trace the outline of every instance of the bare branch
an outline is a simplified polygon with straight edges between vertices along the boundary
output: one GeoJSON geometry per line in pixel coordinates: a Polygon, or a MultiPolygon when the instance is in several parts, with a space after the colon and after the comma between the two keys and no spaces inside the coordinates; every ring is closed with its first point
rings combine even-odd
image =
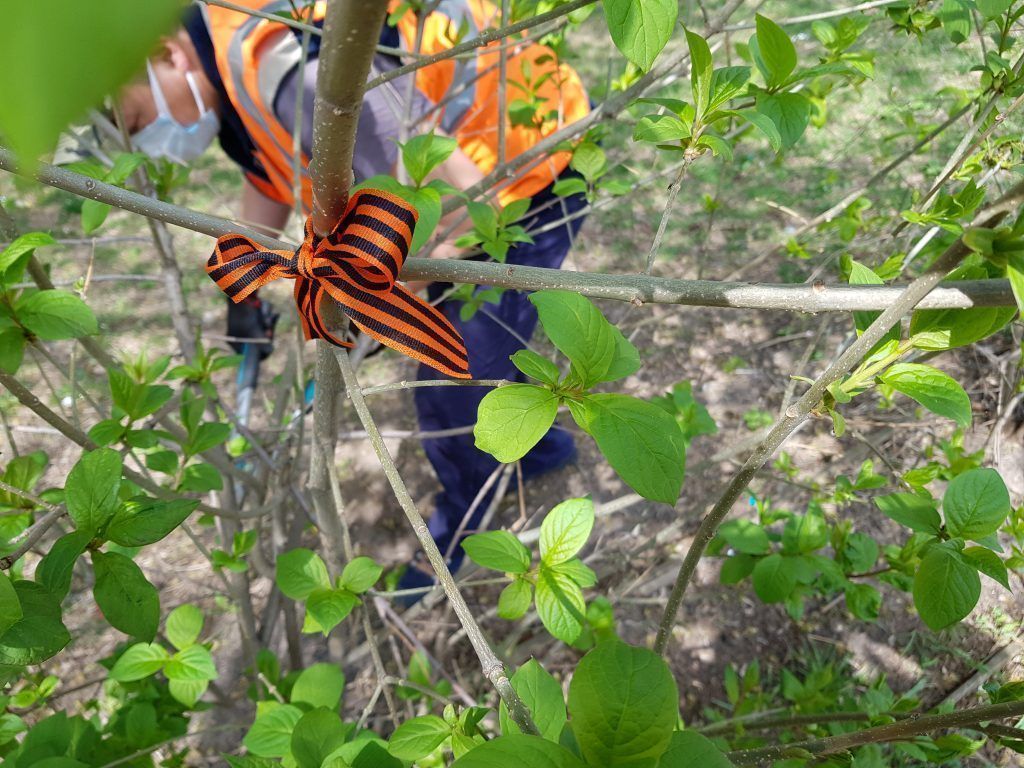
{"type": "MultiPolygon", "coordinates": [[[[891,305],[903,290],[897,286],[837,286],[679,280],[646,276],[574,272],[533,267],[451,259],[410,258],[402,270],[402,279],[490,285],[525,290],[559,289],[575,291],[585,296],[633,302],[810,312],[882,310],[891,305]]],[[[231,221],[153,199],[59,168],[40,163],[35,176],[39,181],[66,191],[215,237],[237,231],[272,249],[294,250],[297,244],[283,241],[231,221]]],[[[1013,306],[1015,302],[1008,283],[1004,280],[950,282],[932,292],[921,305],[922,309],[965,308],[980,306],[1013,306]]],[[[15,160],[8,150],[0,148],[0,169],[17,173],[15,160]]]]}
{"type": "Polygon", "coordinates": [[[971,727],[994,720],[1024,715],[1024,701],[1012,701],[937,715],[908,717],[897,722],[828,738],[732,752],[728,754],[729,759],[740,765],[765,762],[809,752],[817,756],[822,756],[844,751],[866,744],[903,741],[919,735],[945,729],[971,727]]]}

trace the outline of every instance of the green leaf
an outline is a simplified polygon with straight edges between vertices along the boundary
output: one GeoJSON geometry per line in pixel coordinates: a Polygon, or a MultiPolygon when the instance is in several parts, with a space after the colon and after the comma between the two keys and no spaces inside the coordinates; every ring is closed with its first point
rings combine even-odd
{"type": "Polygon", "coordinates": [[[733,764],[718,748],[710,739],[693,730],[674,731],[669,747],[658,762],[658,768],[732,768],[733,764]]]}
{"type": "Polygon", "coordinates": [[[913,599],[918,612],[925,624],[936,632],[958,622],[969,614],[976,605],[981,593],[980,577],[974,566],[965,561],[962,555],[948,544],[937,544],[930,547],[922,559],[913,584],[913,599]]]}
{"type": "Polygon", "coordinates": [[[770,94],[760,93],[757,98],[755,107],[757,111],[768,117],[775,125],[781,138],[782,149],[789,149],[798,141],[805,131],[810,119],[811,109],[811,101],[801,93],[784,93],[770,94]]]}
{"type": "Polygon", "coordinates": [[[330,581],[326,566],[320,556],[306,548],[297,548],[278,556],[276,568],[276,581],[279,588],[284,595],[294,600],[306,600],[316,588],[330,588],[330,581]]]}
{"type": "Polygon", "coordinates": [[[317,588],[310,593],[306,601],[306,621],[303,628],[303,632],[313,632],[320,631],[326,636],[336,626],[343,621],[360,602],[357,596],[345,589],[317,588]]]}
{"type": "Polygon", "coordinates": [[[166,650],[157,643],[138,643],[131,646],[118,658],[109,674],[111,679],[121,682],[128,682],[140,680],[150,676],[161,670],[170,657],[166,650]]]}
{"type": "Polygon", "coordinates": [[[706,147],[712,150],[714,156],[723,156],[728,162],[733,159],[732,145],[725,139],[710,133],[705,133],[698,140],[696,146],[701,147],[706,147]]]}
{"type": "Polygon", "coordinates": [[[204,619],[202,611],[194,605],[184,604],[175,608],[167,617],[165,623],[165,633],[168,639],[175,648],[182,650],[195,644],[202,630],[204,619]]]}
{"type": "Polygon", "coordinates": [[[522,349],[512,355],[510,359],[517,369],[527,376],[546,384],[553,386],[557,384],[560,377],[560,372],[556,364],[550,360],[528,349],[522,349]]]}
{"type": "Polygon", "coordinates": [[[82,202],[81,217],[82,226],[84,234],[90,234],[96,231],[105,221],[112,208],[109,204],[102,203],[95,200],[87,199],[82,202]]]}
{"type": "Polygon", "coordinates": [[[216,468],[207,463],[202,462],[188,465],[185,469],[178,490],[185,491],[205,492],[221,490],[223,486],[221,475],[216,468]]]}
{"type": "Polygon", "coordinates": [[[0,130],[27,170],[38,156],[52,148],[60,132],[140,70],[146,56],[154,51],[161,36],[170,33],[180,21],[181,5],[177,0],[155,0],[141,4],[135,0],[106,0],[101,14],[75,0],[52,0],[42,16],[32,5],[12,6],[5,10],[5,22],[0,33],[0,68],[4,98],[0,104],[0,130]]]}
{"type": "Polygon", "coordinates": [[[546,290],[531,294],[530,300],[537,308],[540,321],[547,336],[558,349],[568,357],[583,389],[587,389],[600,382],[613,380],[619,376],[609,376],[609,371],[620,354],[620,344],[615,335],[615,329],[593,303],[581,295],[565,291],[546,290]]]}
{"type": "Polygon", "coordinates": [[[676,684],[666,663],[653,651],[611,640],[601,642],[580,661],[570,684],[568,703],[572,718],[572,727],[582,756],[589,765],[606,768],[653,766],[669,745],[678,717],[679,698],[676,684]]]}
{"type": "Polygon", "coordinates": [[[442,718],[434,715],[426,715],[406,720],[397,727],[389,740],[388,749],[391,755],[403,760],[412,761],[418,760],[432,753],[451,733],[452,729],[442,718]]]}
{"type": "Polygon", "coordinates": [[[869,535],[859,532],[854,532],[847,537],[841,553],[849,565],[850,570],[856,572],[864,572],[873,568],[879,554],[879,547],[877,542],[869,535]]]}
{"type": "Polygon", "coordinates": [[[21,324],[30,332],[41,340],[50,341],[77,338],[98,333],[98,327],[96,319],[91,309],[78,297],[66,291],[56,290],[43,290],[20,297],[15,306],[15,314],[21,324]]]}
{"type": "Polygon", "coordinates": [[[551,188],[552,192],[559,197],[566,197],[583,194],[587,193],[587,184],[585,180],[575,176],[559,179],[551,188]]]}
{"type": "Polygon", "coordinates": [[[499,617],[508,620],[515,620],[520,618],[526,613],[530,606],[533,598],[531,583],[521,578],[516,578],[503,589],[499,596],[497,611],[499,617]]]}
{"type": "Polygon", "coordinates": [[[260,757],[283,757],[290,754],[291,734],[296,724],[303,716],[303,711],[294,706],[286,704],[278,704],[258,715],[243,740],[243,745],[253,754],[260,757]]]}
{"type": "Polygon", "coordinates": [[[17,327],[8,327],[0,331],[0,371],[10,374],[15,374],[20,367],[23,359],[25,344],[25,337],[23,331],[17,327]]]}
{"type": "Polygon", "coordinates": [[[12,582],[6,573],[0,572],[0,637],[23,618],[23,614],[21,604],[12,582]]]}
{"type": "Polygon", "coordinates": [[[706,116],[710,104],[713,72],[713,63],[711,51],[705,39],[685,28],[685,34],[690,55],[690,71],[691,87],[697,116],[706,116]]]}
{"type": "Polygon", "coordinates": [[[953,478],[948,485],[943,500],[943,509],[949,533],[955,537],[978,540],[997,531],[1011,510],[1009,494],[1005,484],[997,471],[990,468],[977,468],[965,472],[953,478]]]}
{"type": "Polygon", "coordinates": [[[869,584],[847,582],[844,588],[844,597],[848,609],[853,616],[865,621],[874,621],[878,619],[881,605],[881,593],[875,588],[869,584]]]}
{"type": "Polygon", "coordinates": [[[340,704],[346,680],[343,672],[338,665],[326,663],[317,663],[308,667],[299,674],[292,687],[290,698],[292,704],[306,704],[312,707],[324,707],[336,711],[340,704]]]}
{"type": "Polygon", "coordinates": [[[595,572],[585,564],[577,556],[567,561],[551,566],[553,570],[555,570],[567,576],[577,583],[582,588],[589,588],[597,585],[597,577],[595,572]]]}
{"type": "Polygon", "coordinates": [[[937,14],[947,35],[954,44],[958,45],[968,39],[972,30],[971,8],[962,0],[945,0],[937,14]]]}
{"type": "Polygon", "coordinates": [[[1013,0],[976,0],[976,5],[979,11],[985,19],[993,19],[1005,13],[1013,4],[1013,0]]]}
{"type": "MultiPolygon", "coordinates": [[[[567,721],[566,707],[560,683],[532,657],[514,673],[510,680],[512,686],[529,711],[542,737],[556,744],[567,721]]],[[[499,712],[501,732],[506,735],[521,733],[520,729],[508,715],[507,707],[501,702],[499,712]]]]}
{"type": "Polygon", "coordinates": [[[673,34],[679,7],[675,0],[604,0],[605,17],[613,42],[623,55],[646,73],[673,34]]]}
{"type": "Polygon", "coordinates": [[[487,203],[475,202],[469,202],[467,205],[467,210],[474,225],[475,230],[486,239],[493,239],[497,234],[499,225],[497,212],[493,206],[487,203]]]}
{"type": "Polygon", "coordinates": [[[612,334],[615,344],[615,354],[608,369],[604,374],[603,381],[616,381],[627,377],[638,371],[641,366],[641,362],[638,350],[632,344],[621,332],[617,327],[612,326],[612,334]]]}
{"type": "Polygon", "coordinates": [[[928,351],[942,351],[971,344],[990,336],[1010,322],[1015,314],[1014,307],[978,307],[969,309],[918,310],[912,314],[910,326],[910,340],[916,348],[928,351]]]}
{"type": "MultiPolygon", "coordinates": [[[[123,439],[126,432],[126,427],[117,419],[106,419],[98,422],[89,429],[88,435],[91,440],[101,447],[109,446],[123,439]]],[[[147,455],[147,466],[150,457],[147,455]]]]}
{"type": "Polygon", "coordinates": [[[874,502],[885,515],[896,522],[906,526],[915,531],[938,535],[941,527],[941,518],[937,511],[934,500],[914,494],[901,492],[882,496],[875,497],[874,502]]]}
{"type": "Polygon", "coordinates": [[[709,106],[709,111],[721,106],[733,98],[742,94],[750,77],[750,68],[746,66],[730,66],[714,70],[712,77],[711,98],[709,106]]]}
{"type": "Polygon", "coordinates": [[[122,471],[122,459],[119,452],[106,448],[83,453],[68,475],[65,485],[65,501],[69,515],[74,522],[77,529],[94,535],[104,527],[117,510],[122,471]]]}
{"type": "MultiPolygon", "coordinates": [[[[884,285],[884,281],[871,269],[855,260],[851,260],[851,266],[849,280],[849,285],[884,285]]],[[[868,328],[881,313],[868,311],[858,311],[853,313],[854,322],[858,337],[868,328]]],[[[900,338],[900,327],[898,323],[892,326],[872,350],[873,351],[887,342],[894,340],[898,342],[900,338]]]]}
{"type": "Polygon", "coordinates": [[[381,576],[383,568],[372,559],[368,557],[357,557],[346,564],[341,575],[340,585],[353,593],[362,594],[371,588],[381,576]]]}
{"type": "Polygon", "coordinates": [[[587,182],[593,183],[607,171],[607,159],[606,154],[600,146],[590,141],[583,141],[574,148],[570,166],[574,170],[581,174],[587,182]]]}
{"type": "Polygon", "coordinates": [[[649,499],[673,505],[678,498],[685,473],[686,446],[684,438],[677,422],[672,416],[654,404],[616,393],[585,396],[580,407],[570,409],[579,426],[593,436],[601,452],[623,480],[639,494],[649,499]]]}
{"type": "Polygon", "coordinates": [[[568,644],[575,642],[582,632],[585,622],[586,605],[582,592],[578,584],[568,576],[556,570],[542,566],[537,577],[536,588],[536,607],[538,616],[545,627],[552,636],[568,644]]]}
{"type": "Polygon", "coordinates": [[[403,164],[413,181],[419,186],[431,171],[448,159],[457,147],[457,141],[452,138],[429,133],[415,136],[401,146],[403,164]]]}
{"type": "Polygon", "coordinates": [[[679,141],[688,138],[692,135],[691,127],[677,116],[673,114],[653,114],[642,117],[635,126],[633,134],[633,140],[660,144],[679,141]]]}
{"type": "Polygon", "coordinates": [[[212,680],[217,678],[217,672],[210,651],[202,645],[193,644],[174,654],[165,666],[164,672],[169,680],[200,681],[212,680]]]}
{"type": "Polygon", "coordinates": [[[767,138],[772,149],[777,152],[781,151],[783,141],[781,133],[773,120],[766,115],[754,109],[744,109],[735,111],[735,114],[750,124],[767,138]]]}
{"type": "Polygon", "coordinates": [[[190,680],[174,679],[168,681],[168,688],[171,695],[175,700],[187,707],[193,707],[209,686],[209,680],[190,680]]]}
{"type": "Polygon", "coordinates": [[[750,555],[742,554],[737,554],[726,558],[723,562],[720,571],[720,582],[723,584],[737,584],[751,574],[758,559],[750,555]]]}
{"type": "Polygon", "coordinates": [[[93,551],[91,555],[95,576],[93,592],[97,605],[111,626],[131,636],[149,642],[153,640],[157,630],[160,616],[159,599],[156,589],[145,577],[140,568],[129,558],[119,553],[93,551]]]}
{"type": "Polygon", "coordinates": [[[15,580],[12,584],[21,608],[21,616],[0,638],[0,665],[21,666],[40,663],[55,655],[70,642],[70,635],[62,622],[60,604],[45,587],[28,581],[15,580]]]}
{"type": "Polygon", "coordinates": [[[764,76],[767,86],[771,89],[778,87],[786,80],[796,67],[797,61],[796,49],[785,31],[773,21],[757,13],[756,18],[756,40],[754,60],[764,76]]]}
{"type": "Polygon", "coordinates": [[[186,454],[190,456],[199,454],[210,449],[223,444],[230,437],[231,429],[229,425],[221,422],[204,422],[191,434],[188,442],[185,447],[186,454]]]}
{"type": "MultiPolygon", "coordinates": [[[[47,455],[42,451],[37,450],[29,454],[17,457],[9,461],[2,475],[3,481],[7,484],[19,489],[31,492],[42,477],[48,461],[47,455]]],[[[0,489],[0,506],[5,508],[31,510],[36,509],[38,505],[34,502],[0,489]]]]}
{"type": "Polygon", "coordinates": [[[548,389],[528,384],[512,384],[495,389],[484,396],[479,405],[477,422],[474,428],[475,446],[503,463],[511,463],[525,456],[549,430],[557,414],[559,398],[548,389]]]}
{"type": "Polygon", "coordinates": [[[763,527],[749,520],[743,519],[727,521],[719,528],[718,535],[728,543],[731,548],[741,553],[755,555],[767,554],[770,550],[770,540],[767,533],[763,527]]]}
{"type": "Polygon", "coordinates": [[[123,185],[127,180],[129,176],[146,163],[148,157],[143,153],[136,152],[132,153],[122,153],[118,154],[111,168],[105,175],[104,180],[108,183],[116,185],[123,185]]]}
{"type": "Polygon", "coordinates": [[[503,735],[480,745],[451,764],[451,768],[539,768],[588,768],[576,756],[563,747],[541,738],[519,734],[503,735]]]}
{"type": "Polygon", "coordinates": [[[182,499],[163,500],[144,497],[137,497],[122,503],[114,514],[106,528],[105,537],[123,546],[134,547],[152,544],[164,538],[186,520],[198,505],[198,500],[182,499]]]}
{"type": "Polygon", "coordinates": [[[541,525],[539,544],[541,560],[544,565],[553,566],[567,561],[574,557],[585,544],[591,533],[595,519],[593,503],[590,498],[578,498],[561,502],[547,514],[541,525]]]}
{"type": "Polygon", "coordinates": [[[1009,591],[1011,589],[1008,579],[1008,570],[1002,559],[992,550],[979,546],[972,546],[964,549],[962,553],[965,560],[979,571],[996,581],[1009,591]]]}
{"type": "Polygon", "coordinates": [[[75,531],[59,538],[37,565],[35,573],[35,581],[45,587],[59,600],[63,600],[70,588],[74,564],[85,550],[93,535],[88,531],[75,531]]]}
{"type": "Polygon", "coordinates": [[[305,713],[293,729],[291,739],[291,752],[300,768],[319,768],[329,756],[345,743],[348,731],[343,725],[337,713],[325,708],[321,708],[305,713]]]}
{"type": "Polygon", "coordinates": [[[960,384],[943,372],[933,367],[915,363],[896,363],[878,376],[881,380],[912,399],[932,412],[952,419],[961,427],[968,427],[972,420],[972,415],[970,399],[960,384]]]}
{"type": "Polygon", "coordinates": [[[753,570],[752,575],[753,586],[758,597],[765,603],[774,603],[783,601],[791,594],[797,583],[797,572],[790,560],[780,554],[774,553],[758,561],[753,570]]]}
{"type": "Polygon", "coordinates": [[[470,535],[462,543],[463,548],[472,561],[480,566],[504,572],[519,574],[525,573],[530,568],[531,556],[530,551],[510,532],[503,530],[497,530],[470,535]]]}
{"type": "Polygon", "coordinates": [[[18,237],[0,252],[0,285],[14,283],[21,281],[28,258],[37,248],[57,243],[49,234],[41,232],[31,232],[18,237]]]}

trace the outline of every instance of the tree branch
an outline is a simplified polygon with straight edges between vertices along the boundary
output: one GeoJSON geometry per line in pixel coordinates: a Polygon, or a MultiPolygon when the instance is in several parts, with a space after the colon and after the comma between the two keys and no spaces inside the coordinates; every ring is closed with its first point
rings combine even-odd
{"type": "MultiPolygon", "coordinates": [[[[496,286],[524,290],[560,289],[574,291],[589,297],[633,302],[810,312],[885,310],[902,294],[900,286],[868,286],[781,284],[670,279],[639,275],[612,275],[453,259],[409,258],[406,262],[401,275],[404,280],[428,280],[496,286]]],[[[296,243],[280,240],[240,224],[144,196],[57,167],[39,163],[35,177],[44,184],[214,237],[234,232],[248,236],[268,248],[294,251],[296,243]]],[[[1007,280],[1001,280],[951,282],[931,292],[921,305],[921,309],[964,308],[979,306],[1013,306],[1015,302],[1007,280]]],[[[16,173],[17,167],[11,152],[0,147],[0,169],[16,173]]]]}
{"type": "Polygon", "coordinates": [[[800,756],[809,752],[816,756],[833,754],[867,744],[908,740],[915,736],[943,729],[970,727],[994,720],[1024,715],[1024,701],[1012,701],[943,714],[924,716],[911,716],[894,723],[827,738],[732,752],[727,755],[735,764],[743,765],[781,759],[789,755],[800,756]]]}
{"type": "Polygon", "coordinates": [[[309,171],[313,187],[313,227],[320,236],[327,236],[340,218],[348,200],[348,191],[352,181],[352,164],[357,126],[367,79],[387,9],[387,0],[335,0],[327,6],[318,64],[316,96],[313,119],[313,146],[309,171]]]}

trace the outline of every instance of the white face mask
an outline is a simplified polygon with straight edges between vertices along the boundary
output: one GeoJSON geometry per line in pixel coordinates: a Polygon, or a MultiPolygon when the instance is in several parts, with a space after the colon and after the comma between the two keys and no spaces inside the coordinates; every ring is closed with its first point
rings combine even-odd
{"type": "Polygon", "coordinates": [[[218,134],[220,125],[217,113],[206,108],[192,73],[186,71],[185,76],[199,111],[199,120],[189,125],[184,125],[177,121],[171,113],[166,99],[151,65],[147,59],[146,65],[150,84],[157,110],[156,119],[133,135],[132,142],[138,150],[153,158],[164,158],[186,165],[201,155],[218,134]]]}

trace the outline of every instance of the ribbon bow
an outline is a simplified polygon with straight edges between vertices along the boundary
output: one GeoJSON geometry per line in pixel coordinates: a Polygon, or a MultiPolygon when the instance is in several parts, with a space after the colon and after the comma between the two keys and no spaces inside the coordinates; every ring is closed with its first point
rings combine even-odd
{"type": "Polygon", "coordinates": [[[238,233],[220,236],[206,267],[208,274],[236,304],[272,280],[282,278],[295,280],[294,293],[306,339],[321,338],[341,347],[354,346],[329,333],[319,313],[325,292],[337,301],[356,326],[379,342],[454,378],[470,378],[467,354],[460,334],[440,311],[396,282],[409,250],[418,212],[403,199],[379,190],[363,189],[352,196],[338,225],[325,239],[316,235],[307,219],[303,244],[293,253],[263,249],[258,243],[238,233]]]}

